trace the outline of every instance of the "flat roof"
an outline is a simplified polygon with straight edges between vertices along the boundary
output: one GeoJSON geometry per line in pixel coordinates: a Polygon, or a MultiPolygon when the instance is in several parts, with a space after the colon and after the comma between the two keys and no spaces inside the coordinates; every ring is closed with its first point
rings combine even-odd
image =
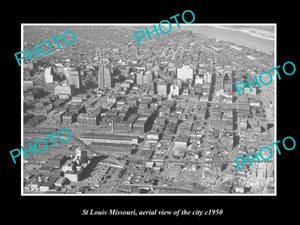
{"type": "Polygon", "coordinates": [[[85,134],[81,134],[80,137],[84,138],[88,138],[103,139],[109,139],[114,140],[118,139],[123,140],[131,140],[137,138],[137,139],[140,137],[136,136],[122,135],[106,134],[89,133],[83,133],[85,134]]]}

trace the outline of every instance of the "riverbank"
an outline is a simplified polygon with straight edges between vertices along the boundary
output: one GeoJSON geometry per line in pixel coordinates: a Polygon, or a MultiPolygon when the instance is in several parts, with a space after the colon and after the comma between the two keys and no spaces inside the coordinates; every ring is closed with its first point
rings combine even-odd
{"type": "Polygon", "coordinates": [[[237,44],[243,46],[261,51],[267,54],[273,54],[275,49],[275,33],[267,30],[260,29],[256,26],[252,25],[244,25],[239,27],[234,25],[219,25],[221,24],[215,25],[192,24],[190,25],[183,25],[180,29],[190,30],[196,33],[200,33],[207,36],[216,38],[217,40],[221,40],[237,44]]]}
{"type": "Polygon", "coordinates": [[[261,29],[257,26],[252,26],[248,28],[246,27],[238,27],[240,28],[234,27],[219,25],[218,25],[215,27],[222,29],[226,29],[234,31],[238,31],[249,34],[251,36],[268,40],[272,41],[276,41],[275,40],[274,32],[272,32],[265,30],[261,29]]]}

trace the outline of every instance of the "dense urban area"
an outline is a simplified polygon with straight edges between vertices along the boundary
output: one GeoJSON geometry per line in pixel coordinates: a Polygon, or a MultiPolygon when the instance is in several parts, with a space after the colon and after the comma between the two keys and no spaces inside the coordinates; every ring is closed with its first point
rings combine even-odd
{"type": "MultiPolygon", "coordinates": [[[[71,138],[67,143],[60,142],[54,134],[55,147],[48,137],[48,150],[34,154],[28,151],[27,158],[23,158],[23,193],[40,194],[196,194],[275,194],[275,167],[273,159],[259,163],[252,161],[253,167],[246,163],[238,170],[234,159],[248,154],[254,156],[253,152],[274,142],[274,83],[260,88],[252,84],[252,91],[247,87],[242,91],[243,95],[239,98],[233,83],[246,80],[254,82],[253,76],[274,67],[274,53],[269,54],[232,43],[219,40],[187,30],[174,29],[170,34],[165,34],[158,37],[153,33],[152,40],[143,39],[141,46],[136,43],[133,33],[145,27],[136,25],[120,26],[28,26],[24,27],[24,49],[33,50],[33,46],[52,37],[70,30],[77,36],[73,45],[64,45],[62,41],[60,50],[54,43],[52,53],[38,58],[34,54],[32,63],[27,56],[23,61],[23,117],[24,149],[29,149],[29,143],[64,128],[70,130],[71,138]]],[[[38,148],[44,149],[44,144],[39,142],[38,148]]]]}

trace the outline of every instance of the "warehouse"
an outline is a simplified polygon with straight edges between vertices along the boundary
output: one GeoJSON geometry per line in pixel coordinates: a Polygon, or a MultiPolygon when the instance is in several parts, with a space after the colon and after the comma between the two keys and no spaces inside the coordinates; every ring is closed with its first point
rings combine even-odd
{"type": "Polygon", "coordinates": [[[131,145],[134,144],[138,144],[139,139],[140,138],[136,136],[122,135],[103,134],[102,134],[89,133],[85,134],[81,134],[79,138],[85,143],[89,145],[90,144],[93,142],[96,143],[104,143],[127,144],[131,145]]]}

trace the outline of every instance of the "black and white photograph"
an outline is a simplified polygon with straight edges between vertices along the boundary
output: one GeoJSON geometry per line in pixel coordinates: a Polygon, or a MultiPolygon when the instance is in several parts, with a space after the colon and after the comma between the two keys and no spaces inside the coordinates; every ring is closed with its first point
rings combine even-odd
{"type": "Polygon", "coordinates": [[[298,153],[297,146],[298,120],[297,99],[298,93],[297,70],[298,62],[297,7],[289,2],[273,3],[267,6],[256,2],[198,2],[193,5],[182,2],[167,4],[148,2],[127,2],[108,4],[101,2],[62,2],[42,3],[22,2],[15,6],[4,9],[9,12],[2,17],[3,24],[2,105],[2,115],[3,189],[4,221],[13,221],[20,217],[21,223],[128,224],[176,224],[258,223],[272,223],[280,220],[295,221],[299,208],[292,203],[298,201],[297,191],[298,153]]]}
{"type": "Polygon", "coordinates": [[[22,24],[23,44],[24,59],[17,59],[22,62],[23,80],[23,145],[24,151],[22,173],[22,194],[79,195],[133,195],[269,195],[276,194],[276,151],[274,145],[271,152],[264,150],[258,158],[242,162],[255,156],[254,151],[275,142],[276,76],[275,71],[260,75],[276,66],[276,24],[181,24],[179,28],[176,23],[158,26],[149,24],[52,24],[22,24]],[[133,34],[138,31],[146,36],[142,39],[134,38],[133,34]],[[62,133],[69,141],[59,140],[62,133]],[[241,81],[244,86],[234,86],[241,81]],[[253,79],[256,74],[258,83],[253,79]],[[169,34],[162,33],[169,29],[169,34]],[[241,161],[234,161],[241,156],[241,161]]]}

